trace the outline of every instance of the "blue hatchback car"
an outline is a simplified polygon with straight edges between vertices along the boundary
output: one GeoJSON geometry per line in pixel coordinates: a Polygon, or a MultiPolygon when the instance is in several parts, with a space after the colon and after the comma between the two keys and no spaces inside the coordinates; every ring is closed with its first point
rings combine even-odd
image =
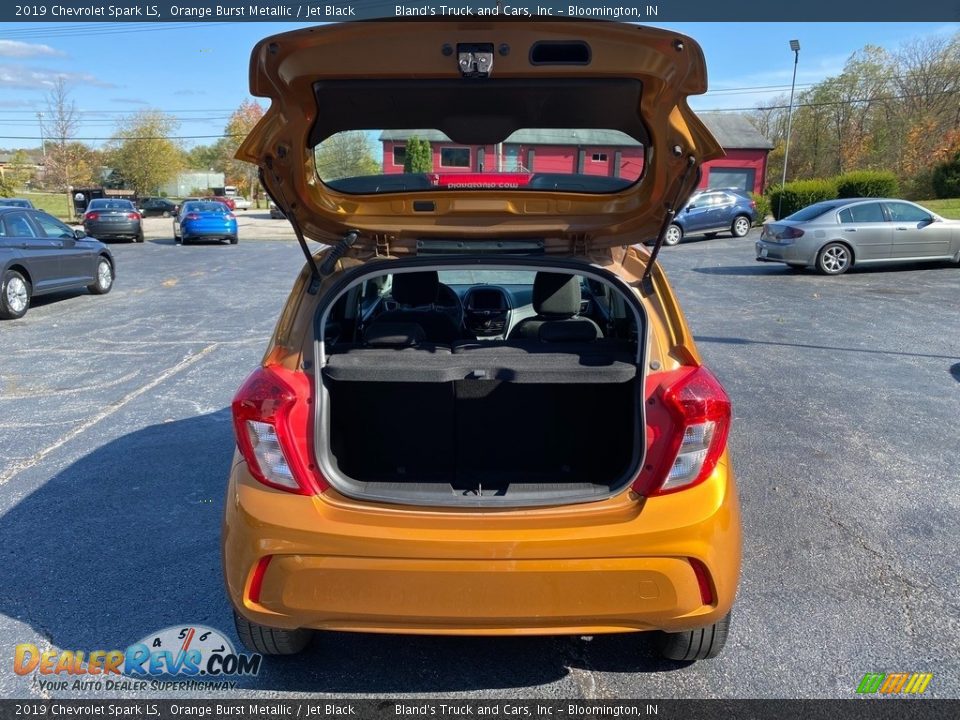
{"type": "Polygon", "coordinates": [[[703,234],[709,239],[721,232],[730,232],[734,237],[741,238],[748,234],[757,214],[756,204],[745,191],[737,189],[710,189],[695,193],[684,207],[678,213],[666,233],[664,244],[670,246],[677,245],[686,235],[703,234]]]}
{"type": "Polygon", "coordinates": [[[207,240],[226,240],[233,244],[238,243],[238,229],[236,216],[222,203],[211,201],[185,201],[173,221],[173,234],[176,243],[185,245],[192,241],[207,240]]]}

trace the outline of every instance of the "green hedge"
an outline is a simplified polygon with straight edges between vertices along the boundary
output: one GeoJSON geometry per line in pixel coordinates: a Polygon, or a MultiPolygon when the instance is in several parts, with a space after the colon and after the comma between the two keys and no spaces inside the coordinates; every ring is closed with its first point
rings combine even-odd
{"type": "Polygon", "coordinates": [[[875,197],[882,197],[891,198],[899,195],[899,185],[897,177],[890,171],[875,171],[865,170],[850,172],[840,176],[835,179],[837,190],[837,197],[842,198],[875,197]]]}
{"type": "Polygon", "coordinates": [[[835,179],[814,179],[790,182],[782,186],[774,186],[768,192],[771,210],[776,219],[780,219],[814,203],[837,198],[837,185],[835,179]]]}
{"type": "Polygon", "coordinates": [[[756,203],[756,216],[754,222],[755,226],[761,226],[769,215],[771,215],[771,204],[769,199],[764,195],[751,192],[750,195],[751,199],[756,203]]]}
{"type": "Polygon", "coordinates": [[[934,170],[932,177],[932,185],[937,198],[949,198],[960,197],[960,152],[952,160],[938,165],[934,170]]]}

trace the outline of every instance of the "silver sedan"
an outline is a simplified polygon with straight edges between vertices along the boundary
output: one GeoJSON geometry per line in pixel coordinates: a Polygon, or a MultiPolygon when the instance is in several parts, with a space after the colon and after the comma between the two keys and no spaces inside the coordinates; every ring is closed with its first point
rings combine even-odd
{"type": "Polygon", "coordinates": [[[960,262],[960,222],[945,219],[915,203],[895,199],[860,198],[826,201],[813,204],[781,220],[764,224],[761,235],[755,246],[757,261],[783,263],[796,268],[813,267],[823,274],[838,275],[855,266],[895,262],[948,261],[960,262]]]}

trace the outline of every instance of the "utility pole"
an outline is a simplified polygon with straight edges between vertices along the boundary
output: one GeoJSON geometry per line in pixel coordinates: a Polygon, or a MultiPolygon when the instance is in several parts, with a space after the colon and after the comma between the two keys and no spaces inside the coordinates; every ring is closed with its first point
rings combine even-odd
{"type": "Polygon", "coordinates": [[[37,112],[37,118],[39,123],[41,144],[42,148],[42,154],[45,162],[46,158],[46,152],[44,136],[43,121],[43,112],[37,112]]]}
{"type": "Polygon", "coordinates": [[[799,41],[794,39],[789,42],[790,49],[795,53],[795,61],[794,63],[788,114],[788,122],[785,147],[782,180],[777,212],[777,219],[781,219],[782,211],[783,187],[785,186],[787,175],[787,168],[791,135],[795,85],[800,46],[799,41]]]}

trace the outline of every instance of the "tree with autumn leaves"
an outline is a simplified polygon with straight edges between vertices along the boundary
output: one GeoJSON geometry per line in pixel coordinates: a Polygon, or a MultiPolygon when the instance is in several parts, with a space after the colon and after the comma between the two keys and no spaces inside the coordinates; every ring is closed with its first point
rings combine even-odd
{"type": "MultiPolygon", "coordinates": [[[[851,55],[840,73],[799,92],[794,105],[788,172],[788,180],[830,177],[857,170],[885,170],[895,172],[906,195],[919,199],[933,196],[932,178],[935,168],[954,157],[960,149],[960,34],[928,36],[905,44],[891,51],[870,45],[851,55]]],[[[778,183],[782,174],[788,112],[787,97],[780,97],[759,106],[752,116],[756,125],[775,145],[768,158],[767,184],[778,183]]]]}

